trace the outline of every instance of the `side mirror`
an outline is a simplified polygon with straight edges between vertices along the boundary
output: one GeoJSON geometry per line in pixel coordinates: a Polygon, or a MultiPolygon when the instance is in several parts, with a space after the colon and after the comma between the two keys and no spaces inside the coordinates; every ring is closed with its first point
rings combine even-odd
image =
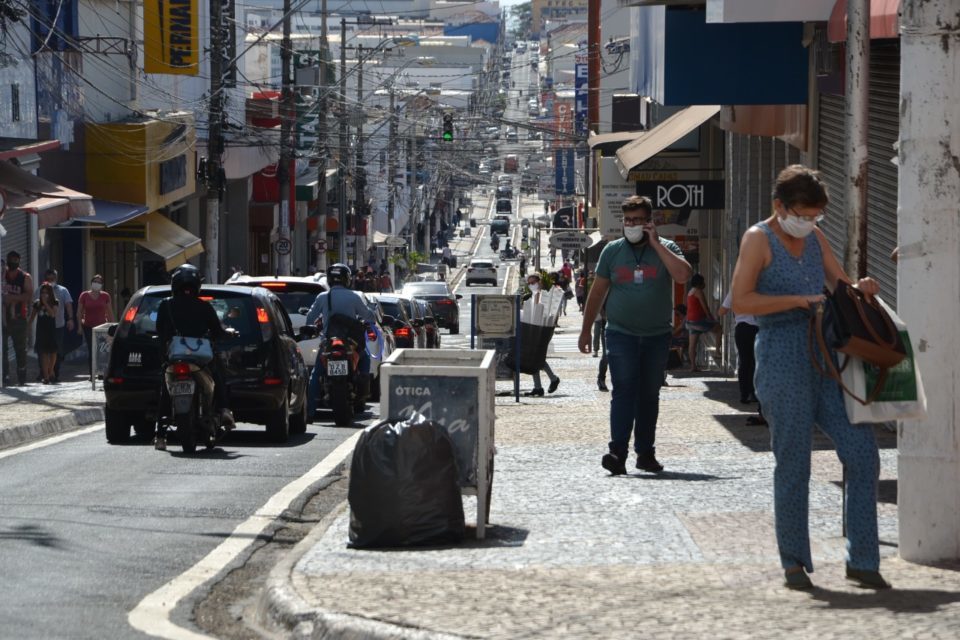
{"type": "Polygon", "coordinates": [[[119,324],[113,324],[108,328],[107,332],[110,337],[114,337],[117,331],[118,325],[119,324]]]}
{"type": "Polygon", "coordinates": [[[397,320],[392,316],[384,313],[381,320],[381,324],[385,326],[394,326],[397,320]]]}
{"type": "Polygon", "coordinates": [[[308,307],[300,307],[298,310],[298,314],[306,316],[309,312],[310,308],[308,307]]]}
{"type": "Polygon", "coordinates": [[[436,322],[435,318],[432,316],[426,316],[424,319],[424,323],[429,324],[435,324],[436,322]]]}
{"type": "Polygon", "coordinates": [[[455,296],[457,300],[461,300],[463,297],[463,295],[458,293],[459,294],[455,294],[455,296]]]}
{"type": "Polygon", "coordinates": [[[400,329],[406,327],[406,322],[405,324],[402,320],[394,319],[392,323],[393,330],[394,329],[400,329]]]}
{"type": "Polygon", "coordinates": [[[415,319],[411,321],[412,326],[417,327],[415,328],[420,328],[424,326],[424,321],[421,319],[415,319]]]}
{"type": "Polygon", "coordinates": [[[319,328],[313,325],[303,325],[299,331],[299,340],[316,338],[319,334],[319,328]]]}

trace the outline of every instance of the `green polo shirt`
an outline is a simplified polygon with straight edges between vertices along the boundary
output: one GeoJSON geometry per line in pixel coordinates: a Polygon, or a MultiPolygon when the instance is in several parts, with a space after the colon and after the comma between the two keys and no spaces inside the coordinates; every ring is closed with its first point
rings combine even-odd
{"type": "MultiPolygon", "coordinates": [[[[638,336],[659,336],[672,330],[672,291],[673,279],[655,250],[648,246],[632,246],[624,237],[608,244],[601,253],[596,270],[596,275],[611,280],[606,305],[608,328],[621,333],[638,336]],[[638,269],[642,276],[637,275],[638,269]]],[[[683,257],[680,247],[670,240],[660,238],[661,244],[677,256],[683,257]]]]}

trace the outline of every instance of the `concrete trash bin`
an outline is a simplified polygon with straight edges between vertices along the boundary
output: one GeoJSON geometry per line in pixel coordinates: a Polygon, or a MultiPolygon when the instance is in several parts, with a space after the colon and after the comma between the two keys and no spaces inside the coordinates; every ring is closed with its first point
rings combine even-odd
{"type": "Polygon", "coordinates": [[[406,419],[417,413],[444,426],[454,441],[460,477],[461,493],[477,496],[477,539],[483,539],[488,518],[493,469],[496,379],[494,350],[412,349],[398,349],[381,366],[381,419],[392,421],[406,419]]]}

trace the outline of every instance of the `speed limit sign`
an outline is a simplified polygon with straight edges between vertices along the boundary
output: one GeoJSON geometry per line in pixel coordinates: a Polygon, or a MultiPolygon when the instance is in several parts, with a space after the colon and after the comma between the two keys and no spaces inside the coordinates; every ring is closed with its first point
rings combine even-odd
{"type": "Polygon", "coordinates": [[[288,239],[278,239],[274,244],[274,248],[277,253],[281,255],[286,255],[290,253],[292,249],[292,242],[288,239]]]}

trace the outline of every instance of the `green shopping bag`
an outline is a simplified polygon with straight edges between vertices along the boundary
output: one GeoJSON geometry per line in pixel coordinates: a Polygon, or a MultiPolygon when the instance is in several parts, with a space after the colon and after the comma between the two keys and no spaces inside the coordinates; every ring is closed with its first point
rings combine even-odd
{"type": "MultiPolygon", "coordinates": [[[[919,370],[917,366],[912,343],[905,324],[887,304],[876,298],[889,314],[900,333],[908,356],[897,365],[888,369],[883,385],[872,401],[864,405],[848,394],[844,394],[846,412],[851,423],[874,423],[904,420],[923,420],[926,416],[926,399],[919,370]]],[[[867,398],[877,383],[880,374],[879,369],[857,358],[851,358],[842,373],[843,382],[857,397],[867,398]]]]}

